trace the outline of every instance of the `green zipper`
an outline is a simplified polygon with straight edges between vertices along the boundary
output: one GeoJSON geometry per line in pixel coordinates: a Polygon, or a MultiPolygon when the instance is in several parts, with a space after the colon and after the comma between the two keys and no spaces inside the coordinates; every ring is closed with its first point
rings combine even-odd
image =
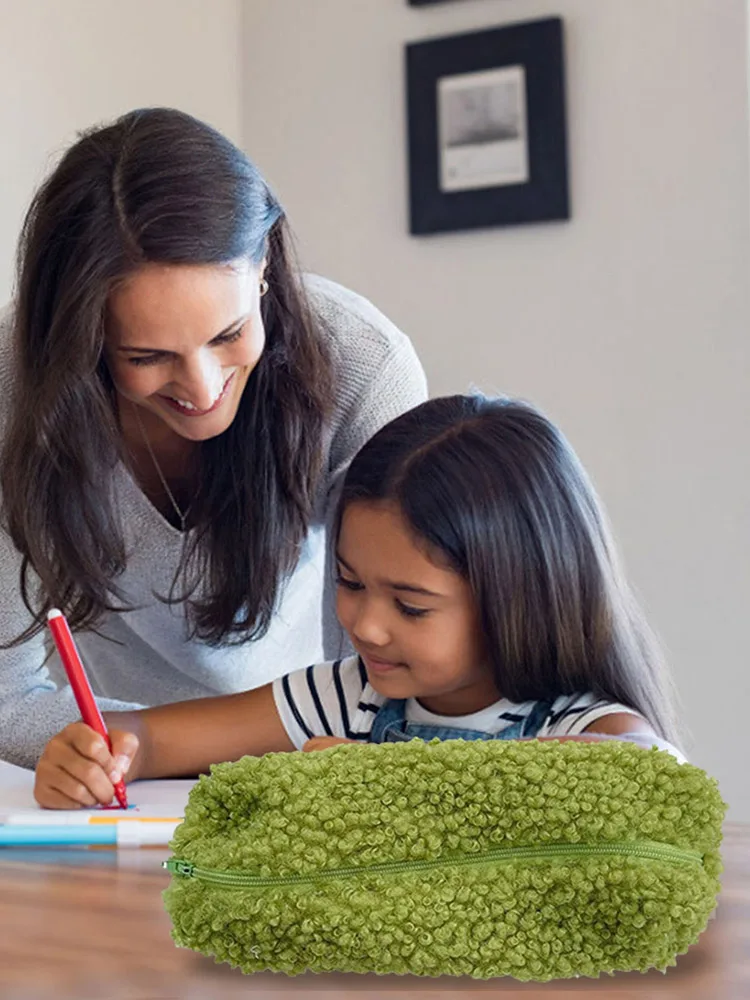
{"type": "Polygon", "coordinates": [[[367,874],[391,874],[414,871],[423,871],[448,865],[469,865],[495,862],[619,854],[629,855],[654,860],[663,860],[679,863],[702,863],[703,855],[699,852],[680,849],[667,844],[649,841],[628,841],[602,844],[560,844],[554,845],[500,848],[481,853],[426,861],[382,863],[364,867],[353,867],[325,870],[309,874],[267,877],[238,872],[207,869],[181,859],[171,859],[162,863],[162,867],[174,875],[217,885],[241,887],[263,887],[312,883],[321,880],[336,879],[367,874]]]}

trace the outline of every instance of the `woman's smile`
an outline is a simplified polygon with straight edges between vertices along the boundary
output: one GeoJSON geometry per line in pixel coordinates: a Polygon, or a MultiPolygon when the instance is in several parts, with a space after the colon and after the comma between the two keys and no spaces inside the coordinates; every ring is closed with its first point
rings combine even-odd
{"type": "Polygon", "coordinates": [[[209,408],[201,410],[188,401],[182,400],[173,396],[158,394],[159,398],[165,401],[170,407],[186,417],[201,417],[216,411],[222,403],[226,397],[228,389],[236,373],[232,372],[230,376],[226,379],[219,395],[213,404],[209,408]]]}

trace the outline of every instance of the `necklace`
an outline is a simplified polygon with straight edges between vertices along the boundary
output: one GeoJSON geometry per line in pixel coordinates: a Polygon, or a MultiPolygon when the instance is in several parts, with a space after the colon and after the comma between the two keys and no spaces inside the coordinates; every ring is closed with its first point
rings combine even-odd
{"type": "Polygon", "coordinates": [[[184,512],[177,503],[158,462],[142,423],[138,410],[138,406],[134,402],[133,404],[136,420],[152,461],[163,487],[180,522],[180,529],[184,534],[186,530],[186,522],[192,508],[195,496],[184,512]]]}

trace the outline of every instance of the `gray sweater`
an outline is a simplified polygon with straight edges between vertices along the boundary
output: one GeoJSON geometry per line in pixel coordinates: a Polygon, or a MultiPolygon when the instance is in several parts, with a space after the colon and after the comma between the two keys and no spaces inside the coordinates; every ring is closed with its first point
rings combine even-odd
{"type": "MultiPolygon", "coordinates": [[[[122,465],[117,471],[122,523],[129,559],[119,584],[137,610],[105,616],[100,627],[101,637],[89,631],[77,634],[77,643],[102,710],[123,710],[255,688],[297,668],[345,654],[351,649],[335,618],[328,546],[330,520],[338,485],[353,455],[384,423],[427,398],[424,373],[408,338],[366,299],[324,278],[308,276],[305,280],[315,314],[332,350],[336,374],[336,409],[325,444],[327,476],[299,564],[285,586],[271,627],[263,639],[240,646],[213,648],[195,639],[187,640],[184,606],[167,606],[152,595],[168,593],[179,559],[183,537],[151,504],[122,465]]],[[[22,766],[33,767],[49,738],[81,716],[47,633],[0,653],[0,758],[22,766]]],[[[19,592],[20,555],[0,528],[0,643],[18,636],[31,621],[19,592]]],[[[0,315],[0,434],[4,433],[14,377],[9,310],[0,315]]]]}

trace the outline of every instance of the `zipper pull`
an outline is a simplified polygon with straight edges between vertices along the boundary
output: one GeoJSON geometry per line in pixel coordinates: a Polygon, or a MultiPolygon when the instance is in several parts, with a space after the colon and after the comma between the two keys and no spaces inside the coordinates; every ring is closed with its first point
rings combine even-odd
{"type": "Polygon", "coordinates": [[[162,862],[162,867],[174,875],[179,875],[185,877],[192,877],[194,873],[194,864],[186,861],[172,859],[162,862]]]}

